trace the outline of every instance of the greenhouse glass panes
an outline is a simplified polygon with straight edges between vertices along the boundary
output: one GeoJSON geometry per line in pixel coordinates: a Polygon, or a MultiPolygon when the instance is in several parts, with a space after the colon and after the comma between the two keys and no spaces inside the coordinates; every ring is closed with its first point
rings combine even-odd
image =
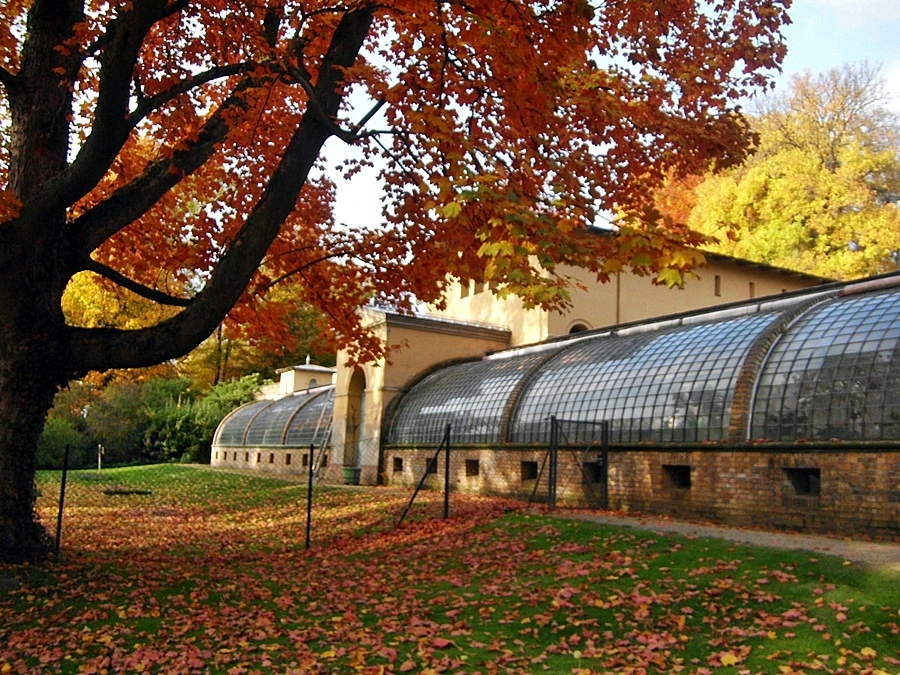
{"type": "Polygon", "coordinates": [[[900,293],[895,289],[885,292],[836,298],[809,309],[778,341],[763,366],[755,396],[750,437],[785,441],[804,440],[870,440],[893,439],[900,437],[898,414],[900,407],[900,293]]]}
{"type": "Polygon", "coordinates": [[[389,442],[393,444],[412,444],[437,445],[443,440],[446,426],[451,424],[451,435],[453,443],[489,443],[501,441],[503,417],[507,409],[510,398],[521,381],[538,365],[548,357],[548,351],[535,354],[488,359],[446,367],[433,373],[414,386],[401,402],[390,428],[389,442]]]}
{"type": "Polygon", "coordinates": [[[272,446],[305,447],[327,443],[333,417],[334,386],[326,386],[272,400],[254,401],[239,408],[226,417],[219,426],[213,443],[218,446],[242,446],[259,447],[272,446]]]}
{"type": "Polygon", "coordinates": [[[222,446],[239,446],[244,445],[244,438],[249,422],[263,409],[269,405],[272,401],[264,400],[249,403],[235,410],[220,423],[216,436],[215,444],[222,446]]]}
{"type": "MultiPolygon", "coordinates": [[[[647,331],[623,336],[611,335],[576,343],[543,365],[522,394],[513,417],[510,441],[541,444],[548,441],[550,417],[584,423],[610,421],[611,440],[618,442],[658,441],[663,442],[696,441],[716,441],[727,438],[735,383],[741,367],[753,343],[779,314],[769,312],[687,326],[647,331]]],[[[597,440],[600,427],[582,424],[571,436],[560,440],[569,443],[597,440]]]]}
{"type": "Polygon", "coordinates": [[[253,446],[283,445],[285,427],[298,408],[307,402],[309,397],[307,394],[294,394],[274,401],[264,410],[251,421],[246,438],[246,444],[253,446]]]}
{"type": "Polygon", "coordinates": [[[330,429],[333,413],[334,388],[328,388],[327,390],[319,393],[311,398],[303,407],[299,409],[289,423],[285,438],[285,445],[293,447],[306,447],[310,445],[321,446],[324,436],[330,429]]]}

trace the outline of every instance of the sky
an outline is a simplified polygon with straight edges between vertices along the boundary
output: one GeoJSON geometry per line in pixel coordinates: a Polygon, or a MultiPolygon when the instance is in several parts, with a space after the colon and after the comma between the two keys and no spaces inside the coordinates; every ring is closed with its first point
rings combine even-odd
{"type": "MultiPolygon", "coordinates": [[[[900,115],[900,0],[794,0],[790,12],[792,23],[782,29],[789,49],[781,74],[776,80],[776,91],[782,90],[792,75],[808,70],[815,74],[845,65],[868,62],[870,66],[879,66],[892,96],[890,108],[900,115]]],[[[379,187],[372,171],[360,173],[352,182],[339,182],[336,209],[337,220],[351,225],[369,224],[380,217],[379,187]]],[[[332,138],[330,150],[341,154],[338,141],[332,138]]]]}
{"type": "Polygon", "coordinates": [[[792,74],[808,70],[815,74],[850,63],[856,64],[866,61],[871,65],[880,65],[893,97],[891,108],[900,115],[900,0],[794,0],[790,13],[793,23],[782,30],[789,50],[783,66],[784,73],[778,81],[783,82],[792,74]]]}

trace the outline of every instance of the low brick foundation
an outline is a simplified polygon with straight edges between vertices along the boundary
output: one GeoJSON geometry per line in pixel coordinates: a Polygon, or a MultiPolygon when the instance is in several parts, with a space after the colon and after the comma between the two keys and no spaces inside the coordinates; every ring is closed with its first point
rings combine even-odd
{"type": "MultiPolygon", "coordinates": [[[[609,449],[608,500],[609,509],[644,512],[689,519],[702,519],[726,524],[823,533],[865,535],[883,539],[900,538],[900,447],[854,448],[827,445],[814,447],[754,445],[683,449],[635,447],[609,449]]],[[[467,448],[451,449],[451,486],[460,490],[546,500],[548,492],[547,448],[467,448]]],[[[600,507],[602,492],[599,452],[559,449],[557,499],[560,505],[600,507]]],[[[386,447],[380,481],[388,484],[412,486],[419,481],[435,449],[386,447]]],[[[426,486],[443,488],[445,455],[441,454],[435,472],[427,477],[426,486]]]]}

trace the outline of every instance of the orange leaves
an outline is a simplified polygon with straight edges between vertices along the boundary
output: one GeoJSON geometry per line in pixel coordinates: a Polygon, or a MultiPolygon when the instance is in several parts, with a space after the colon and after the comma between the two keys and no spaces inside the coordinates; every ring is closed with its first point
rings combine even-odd
{"type": "Polygon", "coordinates": [[[9,190],[5,188],[0,188],[0,228],[9,221],[17,217],[22,206],[22,202],[9,190]]]}
{"type": "MultiPolygon", "coordinates": [[[[672,284],[695,260],[681,250],[696,243],[696,234],[651,212],[651,194],[667,174],[696,173],[743,158],[748,143],[735,100],[765,82],[764,71],[778,65],[783,51],[778,30],[784,18],[781,0],[753,0],[712,6],[699,0],[547,3],[499,0],[441,3],[401,0],[379,7],[362,47],[338,30],[364,11],[358,4],[195,0],[153,17],[148,6],[90,2],[60,49],[93,55],[75,75],[68,147],[79,148],[95,129],[102,78],[119,72],[120,119],[103,121],[130,134],[87,195],[67,208],[70,223],[88,212],[103,222],[88,254],[148,287],[185,297],[202,292],[254,214],[266,213],[264,243],[278,226],[277,234],[254,276],[232,315],[277,339],[286,332],[276,324],[288,315],[266,296],[274,284],[296,282],[299,295],[331,317],[337,344],[354,344],[370,357],[381,349],[364,332],[354,310],[371,302],[404,309],[417,300],[439,302],[447,274],[491,282],[548,308],[566,304],[568,281],[555,272],[560,265],[583,265],[602,276],[629,266],[672,284]],[[356,227],[335,223],[331,206],[336,197],[326,152],[311,175],[297,168],[315,163],[320,145],[310,142],[283,164],[299,129],[331,133],[361,149],[341,172],[377,161],[384,183],[385,211],[356,227]],[[142,18],[149,27],[134,62],[116,62],[111,37],[123,18],[142,18]],[[316,94],[325,67],[339,55],[343,77],[316,94]],[[615,214],[617,233],[593,236],[591,228],[615,214]],[[300,193],[285,176],[310,177],[300,193]],[[334,89],[342,101],[323,110],[334,89]]],[[[4,9],[0,50],[11,64],[18,55],[25,4],[13,2],[4,9]]]]}

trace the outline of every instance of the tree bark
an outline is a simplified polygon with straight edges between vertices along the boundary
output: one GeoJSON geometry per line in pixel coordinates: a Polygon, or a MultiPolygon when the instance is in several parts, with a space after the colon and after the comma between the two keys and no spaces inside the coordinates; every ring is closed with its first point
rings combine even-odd
{"type": "Polygon", "coordinates": [[[35,463],[37,443],[48,411],[61,381],[59,371],[53,364],[59,361],[54,355],[54,342],[41,335],[5,342],[0,351],[0,562],[12,563],[35,562],[45,557],[52,550],[49,536],[39,522],[34,512],[35,498],[35,463]]]}
{"type": "Polygon", "coordinates": [[[175,181],[167,169],[176,166],[179,179],[203,163],[227,130],[219,115],[203,133],[193,150],[154,166],[127,188],[71,226],[66,211],[102,177],[131,127],[127,119],[128,85],[140,45],[139,38],[166,7],[162,0],[145,2],[141,13],[126,12],[110,26],[102,61],[100,94],[93,132],[70,165],[66,163],[68,147],[67,123],[71,110],[71,97],[54,72],[71,67],[54,47],[70,34],[73,17],[80,17],[80,0],[65,2],[70,11],[60,19],[49,0],[34,0],[22,70],[6,84],[13,116],[10,161],[13,192],[24,204],[18,218],[0,224],[0,562],[18,563],[42,558],[50,551],[49,538],[35,516],[35,461],[38,438],[58,387],[87,371],[150,365],[187,353],[209,335],[235,303],[289,214],[327,138],[335,132],[329,121],[337,112],[342,98],[338,88],[345,68],[353,63],[372,24],[372,7],[345,13],[324,56],[314,94],[318,104],[304,115],[267,187],[203,290],[176,316],[153,327],[139,330],[87,329],[66,326],[61,307],[62,294],[71,275],[83,268],[90,252],[152,205],[175,181]],[[52,97],[37,84],[52,81],[52,97]]]}

